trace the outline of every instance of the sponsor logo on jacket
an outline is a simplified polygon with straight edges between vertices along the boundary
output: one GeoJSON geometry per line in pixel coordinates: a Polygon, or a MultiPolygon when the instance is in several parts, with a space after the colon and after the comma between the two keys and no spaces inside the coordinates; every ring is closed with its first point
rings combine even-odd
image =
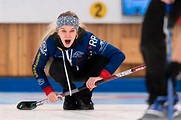
{"type": "Polygon", "coordinates": [[[96,45],[98,41],[96,37],[97,36],[91,35],[89,42],[89,46],[90,45],[94,47],[96,47],[96,45]]]}
{"type": "Polygon", "coordinates": [[[46,42],[45,41],[41,44],[40,48],[40,52],[46,56],[47,54],[46,55],[47,49],[46,42]]]}
{"type": "Polygon", "coordinates": [[[80,51],[77,51],[73,54],[73,58],[81,58],[82,57],[84,53],[80,51]]]}

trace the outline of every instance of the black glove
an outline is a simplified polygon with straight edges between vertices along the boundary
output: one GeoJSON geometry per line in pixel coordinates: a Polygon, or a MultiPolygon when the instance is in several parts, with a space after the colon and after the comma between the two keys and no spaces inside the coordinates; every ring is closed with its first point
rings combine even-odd
{"type": "Polygon", "coordinates": [[[170,62],[166,67],[165,72],[165,76],[167,81],[170,77],[172,79],[175,84],[176,77],[179,73],[179,70],[180,66],[179,68],[179,63],[175,62],[170,62]]]}

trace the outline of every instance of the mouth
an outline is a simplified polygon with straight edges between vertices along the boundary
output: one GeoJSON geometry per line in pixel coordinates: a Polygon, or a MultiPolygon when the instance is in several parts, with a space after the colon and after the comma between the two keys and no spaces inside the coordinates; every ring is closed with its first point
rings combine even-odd
{"type": "Polygon", "coordinates": [[[72,41],[70,40],[65,40],[65,43],[68,44],[72,41]]]}

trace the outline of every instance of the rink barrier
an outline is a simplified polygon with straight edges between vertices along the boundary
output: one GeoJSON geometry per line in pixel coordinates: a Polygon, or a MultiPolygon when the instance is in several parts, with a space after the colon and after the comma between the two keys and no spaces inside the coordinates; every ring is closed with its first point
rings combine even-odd
{"type": "MultiPolygon", "coordinates": [[[[145,79],[143,78],[118,78],[118,79],[102,84],[95,89],[95,92],[146,92],[145,81],[145,79]]],[[[36,80],[32,77],[0,77],[0,92],[42,92],[42,91],[40,87],[37,83],[36,80]]],[[[61,92],[62,90],[61,86],[53,81],[51,78],[48,78],[50,82],[51,85],[53,86],[54,90],[61,92]]],[[[181,80],[178,80],[176,90],[179,92],[181,92],[181,80]]],[[[76,86],[80,87],[83,83],[81,82],[75,82],[76,86]]]]}

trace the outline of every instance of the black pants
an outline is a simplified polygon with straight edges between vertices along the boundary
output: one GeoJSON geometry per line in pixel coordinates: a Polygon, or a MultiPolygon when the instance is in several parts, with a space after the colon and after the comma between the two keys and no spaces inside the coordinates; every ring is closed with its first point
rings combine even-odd
{"type": "MultiPolygon", "coordinates": [[[[166,47],[165,40],[166,36],[163,31],[164,18],[165,14],[165,4],[159,0],[152,0],[148,8],[142,25],[142,29],[141,42],[140,47],[143,58],[146,65],[146,85],[149,95],[148,103],[151,105],[158,96],[163,96],[167,95],[167,81],[165,77],[164,72],[167,63],[166,54],[166,47]]],[[[173,9],[171,15],[171,19],[169,25],[172,26],[174,25],[176,21],[179,17],[181,12],[181,0],[176,0],[173,6],[173,9]]]]}
{"type": "MultiPolygon", "coordinates": [[[[108,59],[105,58],[101,56],[97,55],[95,55],[89,60],[87,62],[83,68],[77,71],[76,68],[77,67],[72,67],[68,61],[66,61],[66,65],[69,78],[72,90],[73,89],[77,88],[73,82],[80,82],[84,81],[83,87],[84,86],[86,86],[86,81],[87,81],[89,77],[96,77],[100,75],[100,73],[108,63],[109,62],[108,59]]],[[[63,59],[59,59],[57,60],[53,60],[53,61],[50,67],[49,72],[50,75],[54,80],[55,81],[61,85],[63,89],[63,93],[64,92],[68,91],[68,86],[67,79],[65,73],[63,62],[63,59]]],[[[85,90],[79,92],[79,95],[86,96],[90,98],[92,97],[92,91],[89,91],[89,89],[85,89],[85,90]]]]}

